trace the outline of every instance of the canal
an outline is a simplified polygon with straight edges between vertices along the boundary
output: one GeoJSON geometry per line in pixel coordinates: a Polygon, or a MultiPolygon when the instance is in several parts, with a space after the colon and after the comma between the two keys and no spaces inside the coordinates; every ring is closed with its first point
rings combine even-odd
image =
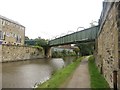
{"type": "Polygon", "coordinates": [[[50,78],[53,72],[58,70],[64,67],[72,62],[75,58],[76,57],[68,57],[64,58],[66,60],[64,60],[61,58],[44,59],[29,60],[16,62],[2,63],[2,71],[0,71],[0,75],[2,75],[2,88],[32,88],[35,84],[36,83],[43,82],[50,78]]]}

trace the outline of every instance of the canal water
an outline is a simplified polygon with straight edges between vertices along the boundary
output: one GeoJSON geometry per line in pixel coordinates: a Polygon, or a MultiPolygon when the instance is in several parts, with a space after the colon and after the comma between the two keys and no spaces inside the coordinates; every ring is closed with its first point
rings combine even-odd
{"type": "Polygon", "coordinates": [[[32,87],[36,84],[35,83],[43,82],[49,79],[54,71],[56,71],[64,67],[72,62],[75,58],[76,57],[68,57],[64,58],[66,60],[64,60],[61,58],[44,59],[29,60],[16,62],[2,63],[2,71],[0,71],[0,75],[2,75],[2,88],[34,88],[32,87]]]}

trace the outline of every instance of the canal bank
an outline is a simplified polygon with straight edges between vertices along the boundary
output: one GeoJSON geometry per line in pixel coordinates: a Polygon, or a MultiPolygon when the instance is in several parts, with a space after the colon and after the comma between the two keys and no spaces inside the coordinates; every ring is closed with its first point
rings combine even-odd
{"type": "Polygon", "coordinates": [[[51,79],[44,83],[38,86],[39,87],[35,90],[38,90],[42,88],[47,88],[48,90],[48,88],[52,89],[53,88],[58,88],[56,89],[60,88],[61,89],[66,88],[70,89],[68,88],[86,88],[101,89],[99,88],[104,89],[110,89],[108,84],[104,77],[100,74],[94,60],[94,57],[92,56],[87,56],[89,57],[81,58],[80,60],[80,58],[76,60],[76,61],[64,68],[59,71],[56,72],[51,78],[51,79]]]}
{"type": "Polygon", "coordinates": [[[84,58],[82,57],[75,60],[75,61],[66,67],[56,72],[55,73],[51,78],[51,79],[44,83],[39,85],[38,86],[37,90],[39,90],[41,88],[56,88],[60,87],[62,83],[64,83],[65,80],[73,73],[76,68],[80,63],[80,61],[84,58]]]}

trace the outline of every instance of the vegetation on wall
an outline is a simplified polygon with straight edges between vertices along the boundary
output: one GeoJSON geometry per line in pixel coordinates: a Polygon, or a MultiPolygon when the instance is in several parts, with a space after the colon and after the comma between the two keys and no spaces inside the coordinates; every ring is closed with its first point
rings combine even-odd
{"type": "Polygon", "coordinates": [[[39,51],[43,51],[43,48],[40,46],[32,46],[38,49],[39,51]]]}

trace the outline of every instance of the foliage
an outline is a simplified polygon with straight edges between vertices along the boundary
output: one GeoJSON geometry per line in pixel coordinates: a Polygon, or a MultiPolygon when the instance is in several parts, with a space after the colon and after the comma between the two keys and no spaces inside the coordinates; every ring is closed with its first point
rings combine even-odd
{"type": "Polygon", "coordinates": [[[43,39],[39,37],[35,39],[28,39],[27,35],[26,37],[25,44],[30,45],[36,46],[40,46],[44,48],[44,49],[48,47],[48,43],[47,45],[48,41],[48,40],[43,39]]]}
{"type": "Polygon", "coordinates": [[[25,40],[25,44],[27,45],[31,45],[34,46],[35,44],[35,40],[29,39],[30,40],[25,40]]]}
{"type": "Polygon", "coordinates": [[[47,40],[40,38],[36,38],[35,41],[37,42],[34,44],[40,46],[45,47],[47,44],[47,40]]]}
{"type": "Polygon", "coordinates": [[[79,47],[81,56],[89,55],[93,54],[94,48],[94,43],[77,43],[79,44],[75,44],[79,47]]]}
{"type": "Polygon", "coordinates": [[[78,48],[74,48],[73,52],[74,50],[77,56],[80,51],[80,49],[78,48]]]}
{"type": "Polygon", "coordinates": [[[66,56],[67,55],[67,51],[64,49],[65,50],[61,50],[63,51],[61,52],[63,56],[66,56]]]}
{"type": "Polygon", "coordinates": [[[83,57],[79,58],[77,60],[66,67],[62,69],[58,70],[60,71],[55,72],[53,76],[52,75],[51,79],[41,85],[40,84],[36,90],[39,90],[41,88],[59,88],[60,86],[66,79],[67,78],[70,76],[79,64],[80,62],[83,58],[83,57]]]}
{"type": "Polygon", "coordinates": [[[59,58],[67,56],[76,56],[75,52],[71,52],[64,49],[65,50],[59,51],[53,51],[52,53],[52,57],[55,58],[59,58]]]}
{"type": "Polygon", "coordinates": [[[95,60],[93,56],[92,55],[89,59],[89,69],[91,82],[91,88],[98,88],[96,89],[103,88],[109,88],[109,86],[107,82],[104,78],[99,72],[97,67],[95,63],[95,60]]]}
{"type": "Polygon", "coordinates": [[[76,56],[76,54],[73,50],[73,52],[68,51],[68,55],[66,56],[76,56]]]}
{"type": "Polygon", "coordinates": [[[61,52],[55,51],[53,52],[52,53],[52,57],[55,58],[61,58],[63,56],[61,52]]]}
{"type": "Polygon", "coordinates": [[[42,51],[44,49],[40,46],[32,46],[38,49],[40,51],[42,51]]]}
{"type": "Polygon", "coordinates": [[[25,36],[25,40],[29,40],[29,37],[27,36],[25,36]]]}

